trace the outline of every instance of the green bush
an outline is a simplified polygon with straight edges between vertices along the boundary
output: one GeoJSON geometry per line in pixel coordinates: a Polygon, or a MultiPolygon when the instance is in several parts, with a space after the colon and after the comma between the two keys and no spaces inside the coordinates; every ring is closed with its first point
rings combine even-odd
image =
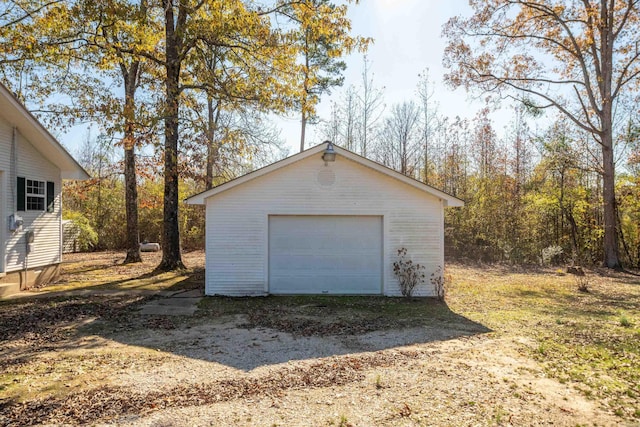
{"type": "Polygon", "coordinates": [[[71,220],[78,231],[76,238],[77,245],[76,250],[81,251],[87,251],[93,248],[98,241],[98,235],[91,225],[89,220],[79,212],[65,212],[64,217],[65,220],[71,220]]]}

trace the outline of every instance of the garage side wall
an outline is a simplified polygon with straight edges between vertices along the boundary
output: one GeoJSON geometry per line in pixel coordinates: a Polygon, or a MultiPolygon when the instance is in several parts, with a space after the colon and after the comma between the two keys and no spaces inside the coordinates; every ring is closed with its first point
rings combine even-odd
{"type": "Polygon", "coordinates": [[[426,283],[413,293],[417,296],[433,296],[434,291],[429,279],[431,273],[444,266],[443,249],[443,205],[441,200],[381,173],[340,156],[326,167],[319,155],[307,158],[215,195],[207,199],[206,238],[206,294],[239,296],[250,295],[265,295],[268,291],[268,215],[379,215],[383,217],[383,293],[390,296],[401,295],[392,265],[397,258],[397,249],[405,247],[413,261],[426,266],[426,283]]]}

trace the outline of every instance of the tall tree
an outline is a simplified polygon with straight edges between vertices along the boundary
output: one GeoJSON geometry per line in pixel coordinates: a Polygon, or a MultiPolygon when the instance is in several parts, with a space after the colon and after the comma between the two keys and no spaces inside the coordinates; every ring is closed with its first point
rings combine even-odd
{"type": "Polygon", "coordinates": [[[342,139],[341,145],[351,151],[356,151],[356,138],[358,122],[357,95],[355,87],[351,85],[346,90],[343,95],[342,104],[340,108],[340,114],[343,122],[342,125],[341,139],[342,139]]]}
{"type": "Polygon", "coordinates": [[[117,111],[103,111],[108,116],[115,117],[123,136],[122,143],[124,154],[125,199],[127,239],[125,263],[141,262],[140,245],[140,240],[138,225],[138,199],[135,149],[138,145],[139,132],[143,122],[136,100],[136,94],[142,84],[144,69],[150,65],[144,61],[142,57],[127,52],[144,46],[151,47],[156,46],[159,40],[155,32],[151,30],[154,24],[149,15],[148,0],[143,0],[133,5],[127,1],[111,0],[97,3],[90,1],[77,3],[72,12],[75,16],[75,23],[71,30],[81,34],[86,52],[85,60],[92,60],[103,70],[111,72],[124,90],[124,96],[121,102],[111,102],[117,111]]]}
{"type": "Polygon", "coordinates": [[[603,185],[604,234],[604,264],[611,268],[620,268],[616,225],[614,143],[615,133],[613,111],[623,91],[637,91],[640,72],[640,51],[637,46],[640,33],[640,2],[636,0],[563,0],[492,0],[481,2],[470,2],[474,14],[470,18],[454,17],[445,26],[444,33],[449,40],[445,53],[445,64],[451,70],[445,79],[452,85],[478,88],[484,91],[504,91],[528,105],[540,108],[554,107],[580,128],[590,133],[601,147],[602,159],[601,170],[603,185]]]}
{"type": "Polygon", "coordinates": [[[350,151],[357,152],[359,148],[357,145],[357,134],[359,127],[359,118],[358,95],[355,87],[351,85],[342,93],[341,100],[332,102],[330,119],[324,121],[325,125],[323,130],[324,138],[333,142],[350,151]]]}
{"type": "Polygon", "coordinates": [[[481,179],[491,178],[496,167],[497,153],[497,149],[496,145],[497,141],[496,133],[493,129],[492,123],[489,117],[489,109],[486,107],[478,111],[474,119],[474,132],[472,140],[472,157],[474,161],[477,173],[481,179]]]}
{"type": "Polygon", "coordinates": [[[306,0],[299,2],[292,2],[290,6],[290,15],[299,26],[298,30],[294,32],[294,39],[299,49],[302,60],[301,74],[302,78],[302,88],[299,99],[301,119],[300,151],[304,151],[306,127],[308,121],[315,116],[315,107],[320,100],[320,96],[325,93],[330,93],[332,87],[341,86],[344,80],[342,73],[346,68],[346,63],[339,59],[355,49],[365,51],[370,40],[362,37],[350,35],[351,22],[347,15],[347,5],[336,5],[329,0],[306,0]]]}
{"type": "Polygon", "coordinates": [[[197,182],[204,182],[206,190],[270,162],[264,163],[268,158],[273,161],[281,159],[285,155],[280,153],[281,147],[280,130],[273,124],[268,115],[249,106],[245,108],[238,106],[228,109],[218,101],[210,110],[208,105],[211,98],[208,97],[182,112],[182,120],[189,123],[191,128],[181,133],[181,155],[184,160],[181,165],[181,176],[192,178],[197,182]],[[210,132],[212,127],[211,112],[214,112],[213,123],[214,132],[210,132]]]}
{"type": "Polygon", "coordinates": [[[236,98],[250,98],[275,110],[283,110],[291,98],[291,84],[292,75],[289,71],[294,68],[295,50],[285,43],[281,32],[272,28],[269,15],[281,11],[286,5],[279,5],[269,10],[260,9],[255,4],[236,0],[217,1],[161,0],[159,12],[164,30],[163,50],[134,51],[163,67],[164,101],[164,189],[162,259],[158,270],[175,270],[183,267],[180,245],[178,209],[179,195],[178,191],[179,126],[180,109],[184,91],[192,89],[204,90],[215,97],[222,90],[228,91],[225,96],[236,98]],[[218,71],[227,74],[229,80],[238,82],[237,86],[220,88],[216,83],[215,74],[198,78],[190,71],[204,68],[192,66],[198,61],[197,47],[204,45],[211,49],[218,47],[226,48],[225,66],[218,71]]]}
{"type": "Polygon", "coordinates": [[[418,75],[419,81],[417,87],[417,94],[419,99],[422,118],[421,122],[422,132],[422,141],[424,148],[423,152],[424,158],[423,181],[428,184],[431,171],[430,165],[433,161],[430,157],[430,150],[433,150],[433,136],[438,125],[438,105],[434,98],[434,85],[430,78],[430,72],[428,68],[418,75]]]}
{"type": "Polygon", "coordinates": [[[370,70],[371,63],[365,54],[363,60],[362,83],[362,91],[359,98],[361,115],[360,122],[360,152],[362,156],[366,157],[369,144],[371,143],[370,138],[376,123],[381,117],[384,111],[384,88],[378,88],[374,85],[373,76],[370,70]]]}
{"type": "MultiPolygon", "coordinates": [[[[254,86],[262,82],[251,75],[252,52],[247,52],[244,56],[239,56],[240,51],[234,51],[234,47],[213,44],[203,40],[195,48],[195,55],[187,60],[185,72],[191,75],[192,82],[187,86],[198,90],[190,91],[183,101],[186,110],[182,112],[185,121],[206,137],[206,169],[205,184],[207,189],[211,188],[215,181],[220,182],[224,175],[228,179],[230,170],[226,170],[231,158],[250,157],[254,154],[264,152],[262,145],[278,145],[279,137],[275,135],[272,128],[263,121],[265,113],[269,111],[271,103],[262,100],[261,88],[254,86]],[[201,115],[200,110],[206,110],[206,118],[201,115]],[[232,156],[227,152],[230,148],[234,151],[232,156]]],[[[203,143],[201,137],[197,143],[203,143]]],[[[186,140],[183,134],[182,141],[186,140]]]]}
{"type": "Polygon", "coordinates": [[[392,108],[389,116],[385,118],[382,126],[380,142],[380,152],[376,154],[381,157],[382,163],[392,168],[405,175],[413,177],[417,169],[418,171],[420,147],[419,143],[420,139],[419,126],[419,107],[412,101],[406,101],[400,104],[394,104],[392,108]]]}
{"type": "Polygon", "coordinates": [[[140,48],[144,44],[157,44],[155,32],[150,30],[147,4],[146,0],[133,4],[125,0],[110,0],[99,2],[79,0],[75,1],[58,0],[41,2],[7,2],[4,6],[11,5],[3,15],[14,17],[0,37],[3,43],[12,42],[14,51],[21,54],[8,54],[14,64],[18,60],[29,59],[45,70],[36,69],[35,76],[39,87],[38,91],[43,99],[54,90],[65,93],[73,102],[66,105],[49,106],[51,122],[58,125],[80,119],[99,121],[109,133],[123,135],[116,140],[124,147],[124,167],[126,202],[127,251],[125,262],[140,262],[135,152],[142,120],[136,101],[136,92],[141,84],[144,65],[139,57],[126,53],[126,49],[140,48]],[[111,89],[111,85],[123,89],[124,96],[118,96],[111,89]]]}
{"type": "Polygon", "coordinates": [[[326,140],[332,141],[337,144],[342,145],[346,148],[349,149],[346,144],[343,144],[339,139],[341,131],[341,122],[339,114],[339,107],[336,101],[331,102],[330,119],[323,119],[323,139],[326,140]]]}

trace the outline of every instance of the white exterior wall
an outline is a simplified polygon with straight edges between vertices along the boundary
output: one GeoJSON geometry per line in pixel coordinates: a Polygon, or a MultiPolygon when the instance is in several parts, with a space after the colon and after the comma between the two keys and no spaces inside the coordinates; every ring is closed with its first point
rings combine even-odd
{"type": "Polygon", "coordinates": [[[0,203],[2,219],[2,231],[0,237],[5,253],[0,252],[0,256],[4,257],[5,272],[17,271],[25,268],[26,261],[29,269],[59,263],[61,259],[61,171],[44,157],[18,132],[17,137],[17,176],[42,181],[54,181],[55,197],[55,210],[51,213],[44,211],[31,211],[17,212],[23,218],[24,223],[22,231],[13,232],[8,229],[8,217],[15,212],[15,177],[11,176],[11,146],[13,126],[0,116],[0,165],[2,190],[0,195],[4,194],[4,202],[0,203]],[[26,229],[34,230],[35,238],[32,251],[26,260],[26,247],[24,235],[26,229]]]}
{"type": "Polygon", "coordinates": [[[425,284],[413,293],[417,296],[435,296],[429,277],[439,266],[444,268],[443,231],[443,204],[440,199],[341,156],[326,166],[317,154],[210,197],[206,200],[206,266],[205,293],[209,295],[264,295],[268,290],[268,215],[383,215],[383,291],[385,295],[401,295],[392,265],[397,258],[397,249],[406,247],[411,259],[426,266],[425,284]],[[320,185],[318,172],[334,171],[336,181],[332,186],[320,185]]]}

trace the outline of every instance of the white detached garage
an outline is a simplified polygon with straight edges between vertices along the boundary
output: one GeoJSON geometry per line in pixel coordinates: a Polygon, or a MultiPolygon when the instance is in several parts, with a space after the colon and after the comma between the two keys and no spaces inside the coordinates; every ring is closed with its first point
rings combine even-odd
{"type": "MultiPolygon", "coordinates": [[[[325,155],[329,143],[324,143],[187,199],[187,204],[206,204],[206,260],[205,291],[206,295],[222,295],[237,296],[275,294],[401,295],[393,269],[398,249],[404,247],[415,262],[425,265],[427,278],[440,267],[444,268],[444,207],[463,206],[463,201],[351,152],[335,146],[335,159],[325,155]]],[[[427,279],[425,284],[413,293],[417,296],[434,296],[433,287],[427,279]]]]}

